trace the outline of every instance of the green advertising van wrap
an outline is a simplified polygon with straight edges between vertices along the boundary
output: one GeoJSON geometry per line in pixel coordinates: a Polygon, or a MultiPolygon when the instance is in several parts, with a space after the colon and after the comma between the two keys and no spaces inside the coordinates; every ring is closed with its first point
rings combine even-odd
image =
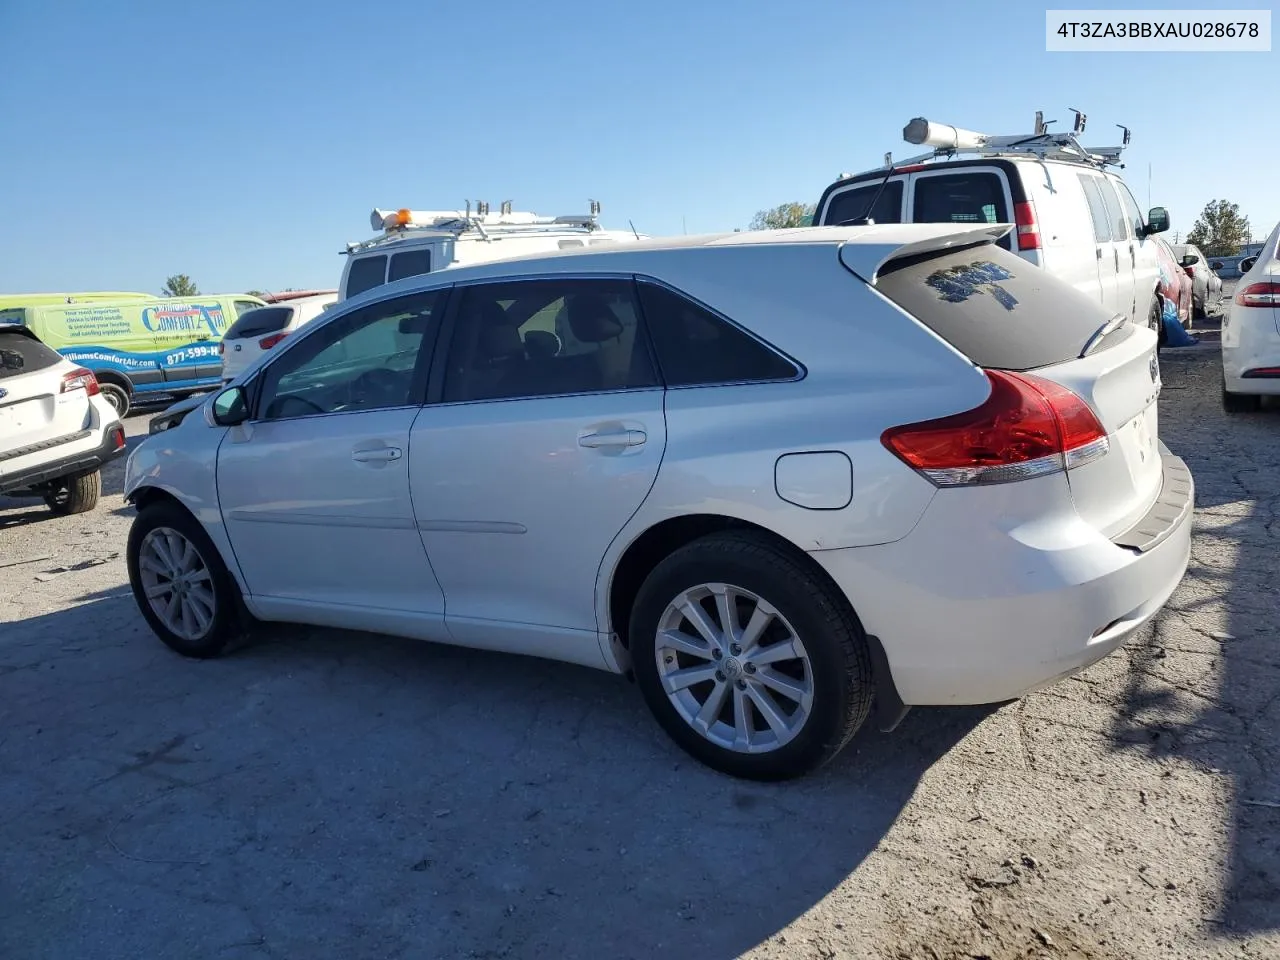
{"type": "Polygon", "coordinates": [[[220,385],[221,365],[219,341],[240,313],[265,305],[263,301],[246,295],[210,295],[184,298],[145,300],[84,302],[0,309],[0,322],[22,322],[31,328],[46,344],[74,362],[96,373],[104,394],[123,415],[135,396],[150,394],[181,395],[220,385]]]}

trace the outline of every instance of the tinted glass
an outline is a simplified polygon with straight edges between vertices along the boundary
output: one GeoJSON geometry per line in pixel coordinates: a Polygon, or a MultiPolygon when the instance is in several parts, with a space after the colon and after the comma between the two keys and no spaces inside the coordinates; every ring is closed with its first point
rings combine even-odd
{"type": "Polygon", "coordinates": [[[385,282],[386,266],[386,255],[380,255],[355,259],[351,262],[347,280],[346,297],[352,297],[365,291],[381,285],[385,282]]]}
{"type": "Polygon", "coordinates": [[[415,371],[425,339],[430,333],[441,293],[433,291],[376,303],[314,331],[266,368],[258,407],[261,419],[276,419],[404,406],[414,402],[415,371]]]}
{"type": "Polygon", "coordinates": [[[237,318],[248,311],[260,308],[262,304],[253,301],[237,300],[233,303],[237,318]]]}
{"type": "Polygon", "coordinates": [[[262,336],[280,331],[287,326],[294,312],[293,307],[279,306],[270,306],[243,312],[224,335],[224,339],[244,339],[262,336]]]}
{"type": "Polygon", "coordinates": [[[1077,174],[1083,190],[1089,209],[1094,229],[1096,243],[1106,242],[1112,239],[1111,233],[1110,218],[1098,187],[1098,179],[1092,175],[1077,174]]]}
{"type": "Polygon", "coordinates": [[[1110,180],[1103,178],[1097,178],[1098,185],[1108,216],[1108,220],[1111,225],[1111,235],[1114,240],[1123,240],[1128,239],[1128,218],[1117,196],[1110,180]]]}
{"type": "MultiPolygon", "coordinates": [[[[867,216],[867,207],[880,188],[881,182],[876,180],[870,184],[831,195],[822,225],[838,225],[847,221],[867,216]]],[[[902,218],[903,180],[896,179],[888,181],[869,215],[877,223],[900,223],[902,218]]]]}
{"type": "Polygon", "coordinates": [[[651,334],[664,380],[669,387],[794,379],[800,373],[792,363],[761,342],[734,325],[687,298],[661,285],[643,282],[639,286],[646,325],[651,334]]]}
{"type": "Polygon", "coordinates": [[[58,363],[62,358],[58,353],[44,344],[25,335],[13,332],[0,331],[0,380],[36,372],[50,367],[58,363]]]}
{"type": "Polygon", "coordinates": [[[474,285],[461,288],[457,319],[446,364],[443,400],[451,402],[588,393],[659,385],[639,323],[632,282],[602,278],[598,280],[545,280],[474,285]]]}
{"type": "Polygon", "coordinates": [[[997,369],[1025,370],[1077,358],[1092,336],[1113,317],[1096,302],[1044,270],[996,246],[988,244],[926,257],[908,258],[890,264],[877,280],[876,288],[947,341],[976,364],[997,369]]]}
{"type": "Polygon", "coordinates": [[[394,254],[391,258],[388,282],[394,281],[412,276],[430,273],[432,266],[431,249],[421,249],[394,254]]]}
{"type": "Polygon", "coordinates": [[[931,222],[975,224],[1012,222],[1005,200],[1002,180],[997,174],[986,172],[968,172],[942,175],[917,176],[914,185],[913,222],[931,222]]]}

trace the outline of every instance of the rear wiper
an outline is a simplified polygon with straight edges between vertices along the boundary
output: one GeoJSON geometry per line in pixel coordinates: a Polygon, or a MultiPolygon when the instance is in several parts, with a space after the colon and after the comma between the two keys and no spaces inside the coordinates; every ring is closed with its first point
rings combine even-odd
{"type": "Polygon", "coordinates": [[[1126,318],[1117,314],[1096,330],[1086,342],[1078,357],[1082,359],[1091,353],[1112,333],[1127,322],[1126,318]]]}

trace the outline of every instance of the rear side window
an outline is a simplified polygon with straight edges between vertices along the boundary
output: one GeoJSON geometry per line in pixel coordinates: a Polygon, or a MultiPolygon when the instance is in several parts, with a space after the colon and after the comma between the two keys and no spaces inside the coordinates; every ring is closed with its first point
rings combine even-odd
{"type": "Polygon", "coordinates": [[[1111,226],[1111,220],[1099,189],[1099,183],[1097,178],[1091,175],[1077,174],[1088,205],[1093,225],[1096,243],[1108,242],[1112,239],[1111,226]]]}
{"type": "Polygon", "coordinates": [[[350,264],[347,281],[346,296],[351,297],[379,286],[385,283],[387,260],[386,255],[379,255],[355,259],[350,264]]]}
{"type": "Polygon", "coordinates": [[[51,367],[62,359],[58,353],[42,343],[23,334],[0,331],[0,380],[32,373],[51,367]]]}
{"type": "Polygon", "coordinates": [[[877,200],[874,209],[868,214],[867,208],[881,186],[880,180],[835,194],[830,198],[822,225],[837,225],[869,215],[877,224],[902,222],[903,182],[900,178],[888,182],[877,200]]]}
{"type": "Polygon", "coordinates": [[[649,282],[640,282],[639,287],[641,304],[665,382],[672,387],[795,379],[800,373],[794,364],[744,331],[671,289],[649,282]]]}
{"type": "Polygon", "coordinates": [[[1128,239],[1128,218],[1117,196],[1112,182],[1104,178],[1098,178],[1099,190],[1108,214],[1108,218],[1111,225],[1111,235],[1114,240],[1123,240],[1128,239]]]}
{"type": "Polygon", "coordinates": [[[292,307],[284,306],[269,306],[248,311],[241,314],[224,335],[225,339],[243,339],[258,337],[277,332],[285,328],[289,323],[294,311],[292,307]]]}
{"type": "Polygon", "coordinates": [[[1077,358],[1094,334],[1110,320],[1112,315],[1093,300],[1031,263],[990,243],[934,255],[892,261],[877,279],[876,288],[981,367],[1024,371],[1077,358]]]}
{"type": "Polygon", "coordinates": [[[432,266],[431,249],[421,249],[394,254],[391,258],[388,282],[394,281],[431,272],[432,266]]]}

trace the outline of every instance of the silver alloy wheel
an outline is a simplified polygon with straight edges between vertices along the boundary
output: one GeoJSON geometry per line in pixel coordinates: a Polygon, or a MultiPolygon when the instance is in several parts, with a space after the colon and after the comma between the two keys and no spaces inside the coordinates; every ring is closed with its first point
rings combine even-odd
{"type": "Polygon", "coordinates": [[[146,534],[139,549],[138,568],[143,589],[153,612],[172,633],[187,641],[197,641],[204,637],[212,626],[216,611],[216,603],[210,571],[194,545],[180,532],[168,527],[157,527],[146,534]]]}
{"type": "Polygon", "coordinates": [[[722,583],[707,583],[685,590],[669,603],[659,621],[655,648],[659,679],[669,699],[684,720],[711,743],[738,753],[766,753],[784,746],[798,734],[812,711],[814,685],[809,655],[794,628],[768,602],[751,591],[722,583]]]}

